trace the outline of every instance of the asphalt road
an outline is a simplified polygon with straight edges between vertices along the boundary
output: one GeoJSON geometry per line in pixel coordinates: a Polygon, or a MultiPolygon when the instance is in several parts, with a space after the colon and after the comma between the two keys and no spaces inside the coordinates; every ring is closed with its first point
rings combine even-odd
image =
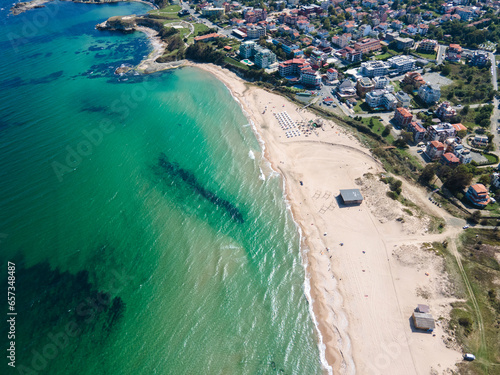
{"type": "Polygon", "coordinates": [[[494,90],[498,90],[497,75],[497,67],[495,57],[493,53],[491,51],[489,54],[491,62],[491,66],[492,82],[494,90]]]}
{"type": "Polygon", "coordinates": [[[445,56],[446,46],[442,45],[438,45],[438,49],[436,61],[437,61],[437,65],[441,64],[443,61],[445,56]]]}

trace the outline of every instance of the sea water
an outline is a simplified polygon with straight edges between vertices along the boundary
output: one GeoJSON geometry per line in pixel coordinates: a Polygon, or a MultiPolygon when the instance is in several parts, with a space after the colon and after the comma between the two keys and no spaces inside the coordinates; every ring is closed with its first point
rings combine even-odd
{"type": "MultiPolygon", "coordinates": [[[[150,52],[150,46],[143,33],[125,34],[95,30],[95,25],[114,15],[141,14],[151,9],[146,4],[132,3],[97,5],[56,2],[14,17],[9,14],[10,3],[2,1],[0,47],[0,238],[1,278],[7,280],[7,261],[15,263],[15,340],[7,340],[8,323],[2,324],[0,334],[3,353],[15,342],[15,369],[3,355],[1,373],[70,374],[318,374],[322,372],[317,339],[304,292],[304,272],[299,251],[299,234],[284,201],[281,179],[266,169],[261,148],[240,108],[224,85],[211,75],[192,67],[145,76],[128,73],[120,76],[113,73],[121,64],[135,65],[150,52]]],[[[7,298],[4,292],[4,313],[8,312],[7,298]]]]}

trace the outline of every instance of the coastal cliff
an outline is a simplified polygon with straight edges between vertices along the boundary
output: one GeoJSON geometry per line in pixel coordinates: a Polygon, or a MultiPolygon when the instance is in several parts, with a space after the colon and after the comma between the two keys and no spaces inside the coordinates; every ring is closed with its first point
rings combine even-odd
{"type": "Polygon", "coordinates": [[[96,25],[97,30],[104,30],[119,31],[129,33],[137,30],[137,27],[146,27],[158,32],[162,30],[163,24],[159,21],[147,15],[139,16],[133,15],[128,16],[115,16],[111,17],[107,20],[101,23],[96,25]]]}

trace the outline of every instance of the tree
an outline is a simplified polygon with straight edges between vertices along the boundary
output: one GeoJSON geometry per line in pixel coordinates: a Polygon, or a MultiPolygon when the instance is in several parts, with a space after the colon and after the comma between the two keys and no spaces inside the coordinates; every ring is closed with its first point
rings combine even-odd
{"type": "Polygon", "coordinates": [[[401,139],[407,144],[411,143],[413,140],[413,133],[411,132],[406,131],[402,130],[400,134],[400,139],[401,139]]]}
{"type": "Polygon", "coordinates": [[[487,174],[482,174],[478,180],[478,182],[486,186],[489,185],[490,181],[490,176],[487,174]]]}
{"type": "Polygon", "coordinates": [[[443,174],[446,175],[444,185],[448,189],[453,192],[457,192],[462,190],[468,185],[469,185],[472,180],[473,176],[468,170],[466,166],[462,164],[453,169],[450,168],[443,174]]]}
{"type": "Polygon", "coordinates": [[[327,30],[330,30],[331,26],[330,21],[328,18],[325,18],[323,23],[323,27],[327,30]]]}
{"type": "Polygon", "coordinates": [[[448,65],[450,64],[446,64],[445,67],[444,65],[441,71],[442,75],[447,76],[450,74],[451,70],[450,66],[448,65]]]}
{"type": "Polygon", "coordinates": [[[383,136],[381,137],[385,137],[389,135],[392,129],[392,126],[391,125],[387,125],[384,129],[381,135],[383,136]]]}
{"type": "Polygon", "coordinates": [[[393,10],[397,10],[399,6],[400,2],[399,4],[399,0],[395,0],[391,6],[392,11],[393,10]]]}
{"type": "Polygon", "coordinates": [[[460,113],[461,115],[466,116],[468,113],[470,108],[469,105],[467,105],[463,107],[460,113]]]}
{"type": "Polygon", "coordinates": [[[433,177],[434,179],[436,166],[434,164],[430,163],[425,166],[421,174],[419,179],[421,183],[425,185],[429,184],[433,177]]]}

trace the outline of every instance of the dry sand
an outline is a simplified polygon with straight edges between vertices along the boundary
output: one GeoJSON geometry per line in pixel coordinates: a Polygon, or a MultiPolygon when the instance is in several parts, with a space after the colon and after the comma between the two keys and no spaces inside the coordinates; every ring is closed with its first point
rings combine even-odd
{"type": "MultiPolygon", "coordinates": [[[[458,230],[453,228],[447,234],[427,234],[428,218],[418,218],[419,212],[415,208],[410,216],[401,205],[386,196],[387,186],[377,177],[384,169],[355,138],[338,125],[325,121],[323,128],[309,134],[288,139],[273,113],[285,111],[296,122],[316,119],[312,113],[301,110],[285,98],[246,84],[233,73],[214,65],[202,64],[197,66],[213,74],[225,84],[239,101],[265,143],[266,157],[286,180],[286,187],[293,213],[303,232],[302,250],[310,279],[313,310],[319,324],[320,338],[325,345],[326,360],[330,366],[324,372],[347,374],[448,374],[461,357],[459,351],[452,349],[454,340],[445,333],[451,301],[455,300],[451,294],[452,287],[446,276],[441,258],[422,248],[422,242],[441,241],[458,230]],[[413,332],[410,322],[411,314],[418,303],[429,304],[435,319],[441,318],[433,334],[413,332]],[[366,199],[361,206],[345,207],[338,199],[339,189],[359,188],[366,199]]],[[[421,190],[405,183],[402,192],[422,209],[443,216],[443,212],[431,204],[421,190]]]]}

